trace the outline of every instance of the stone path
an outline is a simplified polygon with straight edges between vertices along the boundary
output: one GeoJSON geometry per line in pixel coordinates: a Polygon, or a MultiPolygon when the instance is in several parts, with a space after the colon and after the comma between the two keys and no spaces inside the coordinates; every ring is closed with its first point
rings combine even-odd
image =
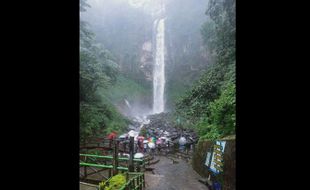
{"type": "Polygon", "coordinates": [[[157,164],[151,166],[154,170],[154,174],[151,172],[145,172],[146,190],[194,190],[192,189],[199,190],[208,190],[208,188],[197,180],[201,178],[192,168],[191,165],[183,160],[179,159],[174,159],[178,162],[173,163],[172,160],[164,156],[158,156],[154,159],[161,159],[157,164]]]}

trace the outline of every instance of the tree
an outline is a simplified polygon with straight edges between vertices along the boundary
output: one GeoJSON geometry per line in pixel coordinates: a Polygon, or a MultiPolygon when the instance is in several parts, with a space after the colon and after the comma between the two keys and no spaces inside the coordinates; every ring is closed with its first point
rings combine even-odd
{"type": "Polygon", "coordinates": [[[208,69],[193,88],[177,103],[177,114],[189,120],[191,124],[189,127],[195,128],[203,138],[216,139],[227,135],[234,134],[235,130],[235,61],[235,2],[232,0],[210,0],[208,6],[206,13],[210,20],[203,24],[201,31],[202,36],[206,50],[211,52],[210,54],[214,57],[215,62],[208,69]]]}
{"type": "MultiPolygon", "coordinates": [[[[111,130],[123,130],[126,125],[126,121],[116,110],[114,106],[100,97],[97,92],[99,88],[107,89],[116,82],[119,68],[112,54],[100,44],[95,41],[95,35],[89,28],[89,24],[81,19],[80,24],[80,133],[81,139],[87,139],[85,138],[103,135],[99,133],[104,129],[107,131],[111,130]]],[[[83,0],[80,3],[80,11],[86,11],[86,7],[91,7],[83,0]]]]}

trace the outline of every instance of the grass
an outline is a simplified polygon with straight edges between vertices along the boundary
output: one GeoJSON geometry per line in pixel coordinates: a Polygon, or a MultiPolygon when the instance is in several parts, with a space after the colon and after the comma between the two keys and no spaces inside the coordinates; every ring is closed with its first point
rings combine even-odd
{"type": "Polygon", "coordinates": [[[123,76],[119,76],[116,83],[108,89],[107,90],[103,89],[99,89],[99,94],[109,100],[110,102],[115,103],[122,101],[126,99],[130,102],[135,100],[144,96],[150,96],[152,92],[151,90],[145,88],[140,84],[130,79],[123,76]]]}

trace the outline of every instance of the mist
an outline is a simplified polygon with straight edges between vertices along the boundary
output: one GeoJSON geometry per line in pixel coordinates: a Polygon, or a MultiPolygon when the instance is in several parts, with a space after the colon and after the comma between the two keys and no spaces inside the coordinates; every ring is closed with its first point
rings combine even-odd
{"type": "MultiPolygon", "coordinates": [[[[111,52],[120,68],[121,75],[130,80],[143,88],[139,95],[131,92],[132,89],[128,91],[114,92],[123,95],[117,100],[110,99],[113,104],[117,106],[121,113],[128,115],[141,115],[152,112],[153,108],[154,95],[152,95],[154,90],[153,83],[154,72],[153,67],[156,55],[154,38],[156,37],[154,30],[154,23],[157,18],[165,18],[165,44],[163,49],[165,69],[165,85],[162,93],[164,97],[165,111],[169,111],[174,108],[176,99],[190,87],[197,80],[208,64],[208,60],[203,46],[200,32],[202,24],[206,21],[205,11],[207,6],[207,1],[203,0],[128,0],[88,0],[87,2],[90,6],[85,12],[81,12],[80,19],[89,23],[89,27],[95,34],[95,41],[111,52]],[[129,101],[132,106],[130,110],[127,109],[125,101],[129,101]]],[[[158,113],[163,111],[161,108],[158,113]]]]}
{"type": "MultiPolygon", "coordinates": [[[[100,143],[96,143],[99,147],[89,146],[94,142],[99,142],[106,137],[110,142],[108,150],[111,150],[111,142],[114,142],[112,166],[113,175],[117,175],[118,166],[117,157],[118,145],[124,149],[121,154],[126,152],[125,148],[126,144],[132,147],[127,149],[131,160],[128,164],[133,163],[134,155],[147,159],[148,166],[154,164],[155,168],[142,168],[142,172],[147,174],[145,180],[154,189],[210,189],[207,183],[202,180],[198,180],[197,172],[203,176],[207,173],[214,172],[208,178],[211,184],[216,184],[216,190],[222,186],[234,188],[234,155],[232,143],[227,143],[229,160],[222,159],[219,149],[224,152],[225,143],[218,143],[218,141],[235,140],[236,115],[235,54],[235,0],[80,0],[80,136],[80,142],[85,145],[81,149],[88,154],[88,149],[99,150],[100,143]],[[150,184],[158,179],[157,170],[162,176],[157,184],[150,184]],[[207,162],[201,154],[206,155],[212,155],[207,162]],[[198,146],[198,142],[211,147],[198,146]],[[217,179],[211,179],[216,175],[221,177],[217,179]],[[149,158],[158,160],[151,163],[149,158]],[[225,177],[218,174],[222,172],[225,177]],[[229,165],[224,167],[224,162],[229,165]]],[[[92,164],[82,163],[85,172],[80,172],[82,181],[87,178],[87,172],[85,165],[95,166],[92,164]]],[[[112,151],[105,151],[96,152],[90,156],[107,155],[111,156],[112,151]]],[[[132,173],[136,169],[128,165],[128,171],[132,173]]],[[[103,185],[116,187],[114,183],[105,183],[103,185]]],[[[138,166],[137,171],[141,172],[138,166]]]]}

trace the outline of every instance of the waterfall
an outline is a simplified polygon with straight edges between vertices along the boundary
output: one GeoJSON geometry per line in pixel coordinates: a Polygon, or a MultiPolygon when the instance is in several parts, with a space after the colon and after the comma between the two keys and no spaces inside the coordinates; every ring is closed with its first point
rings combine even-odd
{"type": "Polygon", "coordinates": [[[129,109],[131,109],[131,106],[127,99],[124,99],[126,104],[129,109]]]}
{"type": "Polygon", "coordinates": [[[164,18],[162,18],[154,21],[155,35],[155,60],[153,70],[153,113],[159,113],[164,112],[165,107],[164,102],[165,77],[165,61],[164,57],[165,47],[165,22],[164,18]]]}

